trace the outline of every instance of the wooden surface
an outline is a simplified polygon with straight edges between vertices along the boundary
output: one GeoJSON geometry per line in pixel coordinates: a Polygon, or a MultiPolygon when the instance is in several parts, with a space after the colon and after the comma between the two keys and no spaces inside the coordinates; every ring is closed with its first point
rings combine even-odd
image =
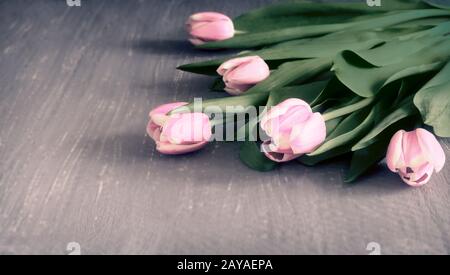
{"type": "MultiPolygon", "coordinates": [[[[80,244],[82,254],[241,254],[368,254],[367,243],[379,242],[383,254],[450,253],[450,168],[449,164],[425,188],[415,189],[406,187],[397,176],[380,167],[355,185],[345,185],[342,180],[345,162],[329,163],[317,168],[309,168],[295,164],[289,164],[272,173],[260,173],[250,170],[238,161],[238,144],[212,144],[200,152],[180,157],[161,156],[154,149],[154,143],[144,134],[149,110],[157,105],[172,101],[190,100],[194,96],[210,98],[218,95],[206,91],[211,79],[174,70],[177,65],[209,58],[217,53],[195,51],[185,40],[183,25],[187,15],[202,10],[218,10],[233,16],[272,1],[247,0],[231,1],[83,0],[80,8],[68,8],[63,0],[0,0],[0,254],[67,254],[67,244],[74,241],[80,244]]],[[[446,152],[450,158],[449,142],[443,141],[446,152]]]]}

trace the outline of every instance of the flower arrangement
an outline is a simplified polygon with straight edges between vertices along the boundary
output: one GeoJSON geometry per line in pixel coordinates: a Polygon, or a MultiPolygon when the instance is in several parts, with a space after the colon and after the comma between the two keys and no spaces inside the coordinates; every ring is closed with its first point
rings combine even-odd
{"type": "Polygon", "coordinates": [[[351,155],[350,166],[344,180],[351,183],[386,157],[387,167],[410,186],[421,186],[428,183],[433,173],[444,168],[445,154],[436,137],[450,137],[450,8],[421,0],[389,0],[380,7],[370,7],[363,3],[314,3],[299,1],[270,5],[244,14],[232,20],[228,16],[214,12],[197,13],[188,18],[187,25],[191,43],[200,49],[240,49],[244,51],[227,58],[183,65],[177,68],[187,72],[214,76],[212,90],[227,92],[223,98],[189,103],[171,103],[158,107],[151,112],[147,132],[155,140],[158,151],[164,154],[182,154],[201,149],[215,138],[242,142],[240,158],[247,166],[260,171],[270,171],[283,162],[294,161],[310,166],[344,155],[351,155]]]}

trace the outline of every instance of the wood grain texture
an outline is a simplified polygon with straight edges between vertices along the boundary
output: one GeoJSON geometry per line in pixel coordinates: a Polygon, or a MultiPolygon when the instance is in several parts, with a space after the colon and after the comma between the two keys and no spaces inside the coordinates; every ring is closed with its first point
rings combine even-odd
{"type": "MultiPolygon", "coordinates": [[[[208,92],[209,78],[176,71],[176,65],[205,59],[221,53],[195,51],[185,40],[183,26],[186,16],[198,10],[218,10],[233,16],[272,1],[268,0],[187,1],[127,0],[82,0],[81,8],[68,8],[63,0],[0,0],[0,254],[66,254],[66,244],[73,241],[80,243],[83,254],[367,254],[366,245],[372,241],[380,243],[383,254],[450,254],[450,169],[448,165],[425,188],[415,189],[406,187],[397,177],[381,166],[354,186],[342,183],[345,162],[329,163],[314,169],[291,163],[272,173],[260,173],[250,170],[238,161],[238,144],[212,144],[200,152],[180,157],[161,156],[154,149],[154,143],[144,134],[149,110],[164,102],[190,100],[193,96],[211,98],[219,95],[208,92]]],[[[449,141],[443,141],[447,156],[450,157],[449,141]]]]}

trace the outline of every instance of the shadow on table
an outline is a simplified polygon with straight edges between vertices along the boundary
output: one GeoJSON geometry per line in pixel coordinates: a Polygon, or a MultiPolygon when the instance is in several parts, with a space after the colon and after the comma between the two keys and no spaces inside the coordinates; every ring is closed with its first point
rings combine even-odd
{"type": "MultiPolygon", "coordinates": [[[[229,96],[227,93],[218,91],[211,91],[210,88],[214,81],[214,77],[192,74],[186,74],[179,77],[174,81],[173,78],[156,81],[137,81],[130,86],[131,91],[141,96],[144,93],[151,98],[155,98],[155,94],[157,99],[163,101],[155,103],[156,105],[166,103],[162,100],[167,100],[168,96],[172,96],[176,93],[177,99],[192,101],[194,97],[200,97],[204,100],[229,96]]],[[[178,74],[181,72],[174,69],[174,74],[178,74]]]]}
{"type": "Polygon", "coordinates": [[[345,188],[360,188],[368,192],[372,193],[373,189],[376,189],[377,191],[384,190],[387,192],[396,191],[404,191],[411,190],[411,187],[409,187],[402,181],[398,175],[389,171],[387,167],[386,168],[384,164],[380,164],[372,168],[353,183],[349,183],[344,185],[345,188]]]}
{"type": "Polygon", "coordinates": [[[167,55],[188,55],[191,57],[199,57],[203,56],[207,57],[212,57],[212,53],[220,53],[225,51],[210,51],[197,49],[186,40],[161,40],[143,39],[138,40],[128,41],[126,43],[127,47],[131,47],[135,51],[148,54],[167,55]]]}
{"type": "Polygon", "coordinates": [[[281,169],[293,170],[294,168],[299,174],[308,178],[308,180],[302,182],[302,184],[312,184],[325,190],[328,192],[334,192],[338,191],[344,195],[354,195],[356,194],[362,197],[367,196],[372,196],[375,194],[391,194],[399,192],[411,191],[412,189],[405,184],[396,174],[392,173],[385,167],[381,164],[371,169],[359,178],[354,183],[348,183],[344,182],[344,177],[347,170],[348,161],[342,160],[329,161],[312,167],[300,165],[297,163],[293,163],[285,164],[286,167],[281,169]]]}
{"type": "Polygon", "coordinates": [[[149,159],[149,153],[154,145],[152,141],[145,132],[145,125],[143,125],[142,132],[128,133],[129,132],[115,134],[108,136],[87,137],[82,140],[82,145],[87,153],[87,157],[99,159],[100,161],[109,162],[116,161],[128,163],[131,161],[143,161],[149,159]]]}
{"type": "Polygon", "coordinates": [[[203,176],[199,176],[197,183],[202,185],[221,184],[228,184],[230,182],[204,176],[208,175],[223,175],[223,170],[232,171],[244,179],[243,184],[247,182],[252,185],[259,185],[273,182],[277,178],[287,176],[292,180],[281,183],[289,188],[306,188],[302,185],[313,185],[328,192],[339,193],[344,196],[354,196],[363,197],[383,194],[386,195],[413,190],[402,182],[396,174],[390,172],[382,165],[375,167],[354,183],[343,183],[343,178],[346,167],[343,161],[327,163],[313,167],[303,166],[293,162],[286,164],[271,172],[263,173],[252,170],[240,162],[238,158],[233,155],[238,153],[238,148],[236,144],[220,144],[212,143],[202,150],[181,156],[165,156],[156,151],[154,141],[146,134],[144,124],[142,132],[131,133],[126,132],[104,137],[86,139],[82,141],[88,157],[107,164],[114,163],[127,166],[134,163],[146,163],[157,162],[156,167],[166,167],[168,171],[175,169],[182,164],[194,170],[203,169],[203,176]],[[218,165],[206,166],[212,162],[218,165]],[[249,180],[252,178],[258,178],[258,180],[249,180]],[[297,177],[292,175],[298,175],[298,181],[297,177]]]}
{"type": "Polygon", "coordinates": [[[156,143],[150,138],[146,132],[146,124],[144,124],[142,128],[142,132],[126,132],[114,134],[106,137],[102,136],[91,138],[84,138],[82,141],[82,145],[87,153],[87,157],[98,160],[104,164],[112,162],[116,162],[129,164],[137,161],[141,162],[158,161],[162,162],[179,159],[181,160],[185,157],[189,157],[197,155],[201,151],[181,156],[171,156],[163,155],[156,151],[156,143]]]}

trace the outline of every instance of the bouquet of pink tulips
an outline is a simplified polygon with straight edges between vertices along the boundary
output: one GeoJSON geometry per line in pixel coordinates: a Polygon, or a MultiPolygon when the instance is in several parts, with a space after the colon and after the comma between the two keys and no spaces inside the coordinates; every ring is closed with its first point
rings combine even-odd
{"type": "Polygon", "coordinates": [[[421,186],[427,183],[434,172],[443,169],[446,155],[435,136],[450,137],[450,8],[419,0],[388,0],[380,7],[369,7],[366,2],[333,4],[295,1],[267,6],[244,14],[232,20],[225,15],[213,12],[196,13],[189,18],[187,24],[191,42],[200,49],[238,49],[245,50],[230,57],[179,66],[182,71],[215,76],[211,90],[226,93],[222,98],[203,101],[197,98],[190,102],[169,103],[151,111],[147,132],[156,142],[158,152],[165,154],[181,154],[199,150],[212,141],[236,141],[242,143],[240,157],[245,164],[256,170],[269,171],[281,163],[291,161],[310,166],[338,157],[349,155],[351,159],[345,181],[352,182],[386,157],[388,169],[399,174],[403,181],[412,186],[421,186]]]}

